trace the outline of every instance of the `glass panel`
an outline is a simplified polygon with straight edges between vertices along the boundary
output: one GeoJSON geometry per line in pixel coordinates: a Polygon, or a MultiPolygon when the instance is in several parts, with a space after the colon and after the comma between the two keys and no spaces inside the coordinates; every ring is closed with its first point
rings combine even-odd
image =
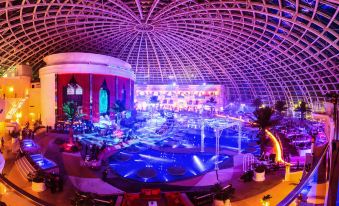
{"type": "Polygon", "coordinates": [[[99,94],[99,111],[102,115],[102,113],[107,113],[108,111],[108,95],[107,90],[101,88],[99,94]]]}

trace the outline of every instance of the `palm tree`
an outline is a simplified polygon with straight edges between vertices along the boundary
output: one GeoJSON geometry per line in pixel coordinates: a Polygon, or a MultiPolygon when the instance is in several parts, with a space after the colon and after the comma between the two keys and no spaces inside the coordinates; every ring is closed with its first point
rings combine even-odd
{"type": "Polygon", "coordinates": [[[306,113],[310,112],[311,110],[304,101],[301,101],[297,108],[294,110],[300,112],[300,117],[302,120],[305,119],[306,113]]]}
{"type": "Polygon", "coordinates": [[[252,105],[256,108],[258,108],[263,104],[261,98],[259,97],[255,99],[254,98],[252,105]]]}
{"type": "Polygon", "coordinates": [[[69,101],[69,102],[64,103],[63,107],[63,111],[67,119],[70,123],[69,136],[69,143],[72,144],[73,144],[73,128],[74,122],[81,119],[84,115],[85,114],[79,113],[77,106],[73,101],[69,101]]]}
{"type": "Polygon", "coordinates": [[[281,113],[287,110],[286,103],[285,101],[279,100],[277,102],[276,100],[275,106],[275,110],[279,112],[279,114],[283,114],[281,113]]]}
{"type": "Polygon", "coordinates": [[[213,104],[217,104],[217,102],[215,98],[214,97],[210,97],[206,102],[206,103],[213,104]]]}
{"type": "Polygon", "coordinates": [[[269,128],[278,124],[279,120],[277,119],[272,119],[273,113],[274,115],[274,111],[272,108],[268,107],[262,107],[264,108],[259,108],[254,111],[253,113],[255,117],[254,121],[252,123],[253,126],[258,128],[259,130],[259,139],[258,143],[260,144],[261,155],[265,150],[266,145],[268,142],[268,137],[267,139],[265,130],[269,128]]]}
{"type": "Polygon", "coordinates": [[[117,121],[118,125],[120,122],[120,117],[121,112],[125,111],[126,109],[124,104],[123,101],[119,100],[116,100],[116,101],[111,109],[111,112],[112,110],[115,114],[117,121]]]}

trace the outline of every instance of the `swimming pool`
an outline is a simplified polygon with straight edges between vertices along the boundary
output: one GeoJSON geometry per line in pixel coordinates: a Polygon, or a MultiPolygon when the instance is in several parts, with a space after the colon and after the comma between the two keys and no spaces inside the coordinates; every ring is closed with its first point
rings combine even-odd
{"type": "MultiPolygon", "coordinates": [[[[216,157],[215,154],[209,153],[179,153],[163,152],[149,148],[143,144],[137,144],[127,148],[126,148],[111,156],[109,160],[110,166],[116,173],[125,178],[126,178],[141,182],[153,183],[158,182],[167,182],[185,179],[197,176],[212,170],[214,169],[216,157]]],[[[219,167],[233,167],[233,157],[226,155],[220,155],[218,159],[219,167]]]]}
{"type": "MultiPolygon", "coordinates": [[[[196,148],[200,147],[201,143],[201,130],[193,129],[187,129],[180,132],[176,133],[176,135],[165,139],[156,143],[156,145],[160,147],[183,148],[196,148]]],[[[221,134],[220,139],[220,149],[231,149],[238,150],[238,143],[239,137],[237,131],[229,129],[225,129],[221,134]]],[[[256,143],[257,139],[254,137],[258,134],[255,132],[251,132],[245,131],[241,138],[241,145],[242,151],[250,147],[258,150],[254,153],[260,152],[259,151],[259,146],[256,143]]],[[[204,144],[205,148],[209,147],[214,148],[216,143],[215,135],[212,129],[205,129],[205,135],[204,144]]]]}
{"type": "Polygon", "coordinates": [[[57,167],[57,164],[54,162],[46,158],[40,154],[33,154],[35,155],[30,155],[30,157],[35,164],[42,170],[47,170],[52,168],[57,167]]]}

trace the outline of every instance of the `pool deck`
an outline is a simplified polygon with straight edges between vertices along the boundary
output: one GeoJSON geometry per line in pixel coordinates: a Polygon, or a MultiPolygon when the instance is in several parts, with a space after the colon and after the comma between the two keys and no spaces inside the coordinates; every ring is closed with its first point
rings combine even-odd
{"type": "MultiPolygon", "coordinates": [[[[149,187],[149,188],[161,186],[162,190],[185,191],[195,189],[207,189],[208,186],[217,182],[214,170],[203,175],[180,181],[163,184],[145,184],[138,182],[127,180],[119,176],[113,175],[109,180],[110,184],[105,183],[101,179],[102,170],[94,171],[88,168],[80,166],[80,155],[77,153],[72,154],[68,153],[63,153],[59,151],[59,147],[54,142],[56,138],[68,139],[68,134],[45,133],[43,132],[35,139],[42,149],[42,153],[48,158],[54,161],[59,165],[61,173],[65,174],[66,178],[63,191],[52,194],[49,190],[39,193],[31,191],[31,184],[21,176],[14,164],[16,154],[11,151],[17,145],[11,145],[10,140],[6,140],[6,151],[4,154],[6,161],[4,172],[9,179],[26,191],[42,199],[55,205],[70,205],[70,199],[73,197],[75,188],[85,191],[92,192],[96,192],[100,194],[122,194],[124,191],[129,192],[140,192],[141,188],[149,187]]],[[[242,155],[235,152],[231,153],[222,151],[234,157],[234,167],[219,170],[219,179],[223,184],[227,184],[231,183],[236,189],[234,200],[231,205],[246,205],[245,203],[248,198],[254,198],[272,190],[282,184],[283,172],[275,172],[266,176],[267,180],[262,183],[253,182],[245,183],[239,178],[242,173],[242,161],[240,161],[242,155]],[[245,201],[244,204],[237,204],[237,200],[245,201]]],[[[17,205],[11,204],[12,194],[10,191],[7,195],[3,195],[0,199],[10,203],[7,205],[17,205]]],[[[186,153],[199,152],[199,149],[189,149],[186,153]]],[[[206,151],[214,152],[214,148],[206,148],[206,151]]],[[[249,199],[249,203],[254,201],[249,199]]],[[[23,202],[26,200],[21,198],[23,202]]],[[[23,205],[31,205],[23,203],[23,205]]]]}

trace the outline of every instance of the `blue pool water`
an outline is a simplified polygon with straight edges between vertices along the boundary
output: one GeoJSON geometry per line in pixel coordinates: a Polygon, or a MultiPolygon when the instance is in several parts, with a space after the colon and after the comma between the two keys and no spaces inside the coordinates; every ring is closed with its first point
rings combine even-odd
{"type": "MultiPolygon", "coordinates": [[[[110,157],[110,165],[112,169],[122,177],[142,182],[164,182],[175,181],[190,178],[212,170],[214,169],[216,156],[210,153],[201,153],[191,154],[162,152],[157,150],[151,149],[142,144],[138,144],[124,149],[110,157]]],[[[226,167],[233,167],[233,157],[226,155],[219,155],[219,166],[226,167]]]]}
{"type": "MultiPolygon", "coordinates": [[[[189,178],[203,174],[214,169],[215,165],[215,154],[206,152],[202,153],[198,152],[193,153],[187,149],[195,148],[195,151],[200,150],[201,138],[201,131],[192,129],[184,129],[165,136],[166,140],[156,141],[155,138],[151,138],[153,143],[147,145],[140,143],[131,146],[122,150],[110,157],[109,161],[112,169],[122,177],[142,182],[164,182],[175,181],[189,178]],[[170,152],[172,148],[174,152],[170,152]]],[[[220,144],[220,149],[238,148],[238,133],[236,130],[226,129],[221,133],[220,144]]],[[[260,153],[256,143],[255,132],[248,132],[241,138],[241,143],[242,151],[251,148],[251,153],[260,153]]],[[[205,132],[205,141],[204,139],[205,148],[215,148],[215,136],[212,129],[206,127],[205,132]]],[[[225,168],[233,166],[233,157],[226,155],[219,155],[219,167],[225,168]]],[[[147,134],[143,134],[147,140],[147,134]]]]}
{"type": "Polygon", "coordinates": [[[57,166],[54,162],[46,158],[40,154],[33,154],[35,155],[30,155],[31,158],[35,163],[37,165],[43,170],[49,169],[54,167],[57,166]]]}
{"type": "MultiPolygon", "coordinates": [[[[179,138],[168,138],[162,141],[157,142],[156,145],[162,147],[171,147],[175,148],[180,147],[185,148],[200,147],[201,141],[201,131],[199,130],[188,129],[184,133],[180,134],[183,137],[179,138]]],[[[221,149],[238,149],[238,132],[230,129],[225,129],[221,134],[220,141],[219,139],[221,149]]],[[[241,146],[242,150],[250,147],[259,148],[256,143],[256,139],[255,137],[257,133],[254,132],[251,137],[244,135],[241,140],[241,146]]],[[[210,147],[214,148],[216,143],[216,139],[213,131],[206,129],[205,132],[205,137],[204,142],[205,148],[210,147]]]]}

